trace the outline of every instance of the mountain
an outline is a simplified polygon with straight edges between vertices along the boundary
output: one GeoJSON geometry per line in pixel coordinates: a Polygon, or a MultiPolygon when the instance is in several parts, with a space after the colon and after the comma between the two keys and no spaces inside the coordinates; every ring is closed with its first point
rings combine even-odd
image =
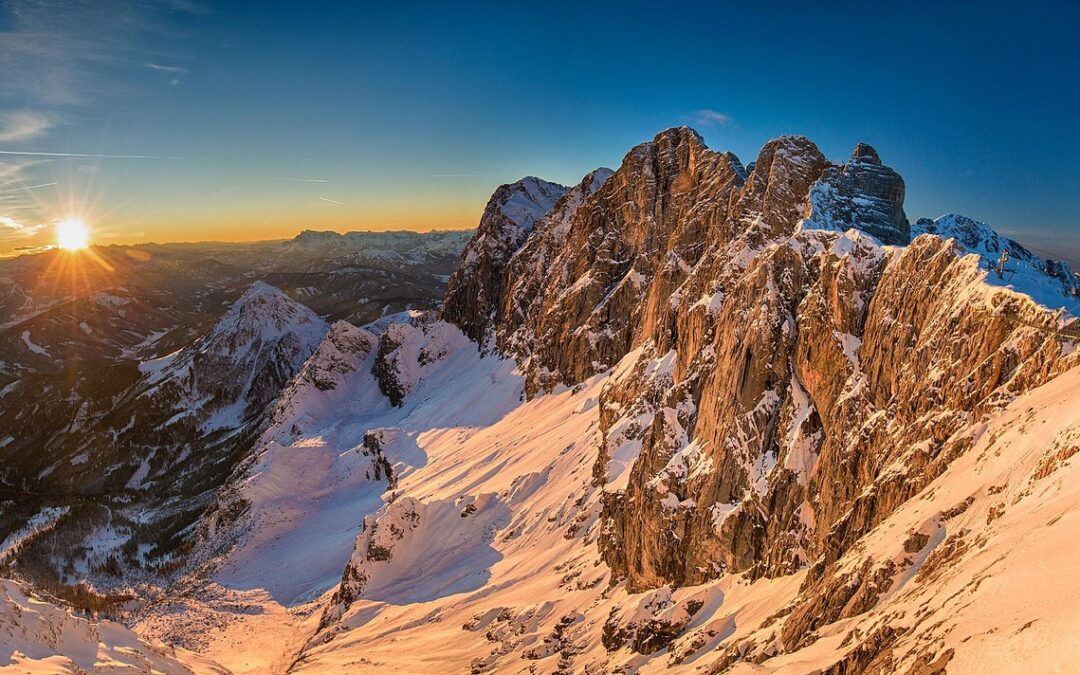
{"type": "Polygon", "coordinates": [[[522,244],[531,232],[537,220],[550,210],[567,191],[566,187],[533,177],[527,177],[519,181],[499,187],[488,202],[475,235],[466,246],[458,269],[451,278],[445,300],[445,315],[454,319],[472,339],[483,342],[486,338],[486,326],[497,319],[495,314],[505,268],[511,256],[522,244]]]}
{"type": "MultiPolygon", "coordinates": [[[[448,303],[443,315],[477,335],[493,334],[500,351],[518,361],[526,394],[540,403],[564,386],[579,389],[596,377],[606,380],[596,396],[598,448],[589,485],[559,486],[576,499],[582,538],[595,540],[610,575],[604,582],[642,599],[636,609],[616,606],[603,620],[571,613],[558,619],[546,645],[581,622],[579,639],[589,643],[588,626],[598,619],[608,668],[632,653],[653,654],[672,647],[707,600],[675,602],[670,589],[725,582],[737,573],[745,582],[804,577],[770,612],[780,611],[773,630],[728,647],[721,660],[777,658],[815,643],[814,631],[874,608],[884,591],[909,580],[931,553],[933,538],[914,537],[891,563],[858,555],[872,533],[976,445],[972,430],[1016,399],[1076,366],[1075,351],[1053,332],[1079,309],[1074,274],[1017,252],[1036,282],[1057,288],[1037,299],[1064,308],[1054,314],[1035,300],[1022,274],[1011,288],[989,277],[989,257],[1008,241],[917,235],[903,213],[904,182],[863,144],[846,164],[832,164],[804,137],[783,137],[767,144],[749,172],[730,154],[710,152],[691,129],[668,130],[628,154],[621,167],[579,206],[554,210],[536,224],[495,280],[461,267],[477,297],[499,297],[497,312],[480,307],[466,315],[448,303]]],[[[429,508],[398,497],[366,527],[342,584],[326,650],[355,630],[354,648],[370,649],[365,627],[349,619],[349,601],[371,597],[355,614],[369,620],[373,600],[398,604],[382,591],[393,568],[393,550],[454,539],[443,526],[423,535],[429,508]]],[[[885,661],[902,639],[852,631],[846,644],[853,664],[885,661]]],[[[921,642],[923,660],[946,662],[956,648],[921,642]]],[[[682,646],[678,661],[699,654],[711,638],[702,632],[682,646]]],[[[511,535],[525,511],[481,526],[511,535]]],[[[539,607],[497,608],[490,611],[524,620],[539,607]]],[[[421,560],[409,552],[397,573],[408,575],[421,560]]],[[[526,640],[502,648],[529,658],[526,640]]],[[[1073,421],[1049,419],[1068,438],[1073,421]]],[[[481,671],[502,661],[476,658],[481,671]]],[[[408,622],[387,607],[391,622],[408,622]]],[[[425,494],[434,486],[414,483],[425,494]]]]}
{"type": "MultiPolygon", "coordinates": [[[[263,279],[332,320],[344,318],[360,324],[406,309],[432,309],[442,300],[447,280],[470,237],[470,231],[436,231],[420,233],[402,231],[333,233],[305,230],[291,240],[232,243],[217,242],[96,246],[77,257],[58,250],[0,260],[0,333],[49,310],[74,311],[69,304],[101,291],[127,293],[149,307],[164,306],[180,313],[180,324],[233,300],[255,279],[263,279]]],[[[154,332],[144,330],[144,339],[154,332]]]]}
{"type": "Polygon", "coordinates": [[[436,273],[455,265],[462,250],[472,237],[472,231],[436,231],[421,233],[407,231],[353,232],[342,234],[326,231],[305,230],[282,246],[282,253],[290,259],[294,265],[307,258],[321,259],[328,257],[370,267],[392,266],[398,268],[402,266],[423,269],[436,273]]]}
{"type": "MultiPolygon", "coordinates": [[[[911,223],[904,210],[905,182],[865,143],[845,162],[830,162],[809,138],[785,135],[766,144],[752,163],[707,148],[696,131],[680,126],[628,151],[617,171],[598,169],[570,189],[530,177],[497,189],[453,273],[441,311],[408,311],[364,326],[319,323],[277,291],[257,285],[199,343],[139,368],[141,386],[178,392],[150,420],[177,413],[204,391],[194,371],[203,350],[229,359],[207,361],[226,395],[194,427],[245,438],[243,443],[199,439],[202,453],[228,461],[182,456],[180,477],[209,463],[222,469],[185,495],[174,538],[167,567],[137,577],[145,603],[116,604],[142,640],[170,642],[234,671],[317,672],[912,672],[1057,671],[1074,660],[1064,637],[1080,619],[1073,568],[1080,443],[1080,296],[1077,275],[968,218],[953,215],[911,223]],[[273,373],[275,386],[252,390],[255,372],[273,373]]],[[[10,546],[49,541],[71,504],[49,504],[27,515],[10,546]]],[[[83,576],[121,592],[124,578],[91,568],[83,576]]],[[[160,422],[131,436],[151,439],[160,422]]]]}
{"type": "MultiPolygon", "coordinates": [[[[48,531],[20,548],[17,567],[29,578],[42,582],[75,583],[82,574],[95,569],[115,578],[128,568],[135,570],[165,567],[175,558],[188,531],[264,424],[262,413],[316,349],[329,328],[314,312],[260,281],[255,283],[202,338],[173,354],[141,362],[97,409],[86,407],[62,429],[53,428],[47,447],[29,452],[33,437],[16,437],[3,448],[7,477],[18,476],[19,505],[15,513],[63,506],[65,510],[48,531]]],[[[25,406],[27,425],[48,427],[39,410],[25,406]]]]}

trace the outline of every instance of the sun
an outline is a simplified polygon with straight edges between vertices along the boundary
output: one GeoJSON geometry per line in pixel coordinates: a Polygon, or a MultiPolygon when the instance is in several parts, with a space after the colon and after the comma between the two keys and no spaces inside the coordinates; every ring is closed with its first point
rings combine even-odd
{"type": "Polygon", "coordinates": [[[57,223],[56,230],[57,243],[60,248],[70,251],[80,250],[89,246],[89,230],[85,222],[78,218],[71,218],[57,223]]]}

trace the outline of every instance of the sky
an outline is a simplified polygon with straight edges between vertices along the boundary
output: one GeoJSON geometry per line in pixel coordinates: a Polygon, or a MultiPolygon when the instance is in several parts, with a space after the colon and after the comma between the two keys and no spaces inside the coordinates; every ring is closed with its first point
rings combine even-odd
{"type": "Polygon", "coordinates": [[[733,151],[747,164],[768,139],[788,132],[810,136],[830,159],[844,161],[858,141],[869,142],[906,180],[909,219],[958,212],[980,220],[1048,255],[1080,263],[1080,76],[1080,3],[905,2],[567,3],[215,2],[211,0],[0,0],[0,256],[51,245],[58,221],[83,217],[97,243],[270,239],[293,236],[303,229],[441,229],[474,227],[495,187],[529,174],[571,185],[596,166],[617,167],[626,150],[670,126],[693,125],[713,149],[733,151]]]}

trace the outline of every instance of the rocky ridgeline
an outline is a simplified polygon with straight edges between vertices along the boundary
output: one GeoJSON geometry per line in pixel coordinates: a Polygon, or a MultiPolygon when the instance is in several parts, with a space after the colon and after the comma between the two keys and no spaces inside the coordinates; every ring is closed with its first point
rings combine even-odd
{"type": "Polygon", "coordinates": [[[958,434],[967,425],[1079,362],[1052,333],[1030,327],[1058,328],[1061,317],[1002,284],[987,283],[989,260],[1005,246],[1066,305],[1077,302],[1077,279],[1063,264],[1042,260],[981,224],[955,215],[910,225],[903,209],[904,181],[863,143],[846,164],[831,164],[807,138],[788,135],[769,142],[747,168],[732,154],[708,150],[696,132],[685,127],[667,130],[629,152],[615,173],[600,169],[564,195],[545,216],[517,227],[497,211],[508,192],[524,193],[521,184],[499,188],[452,282],[443,317],[522,364],[529,396],[617,367],[600,401],[603,438],[593,476],[604,491],[601,555],[631,591],[704,582],[731,571],[773,577],[810,567],[803,593],[788,610],[801,619],[787,623],[782,647],[793,648],[806,630],[856,611],[859,604],[824,600],[838,591],[872,604],[886,578],[838,576],[833,564],[865,534],[938,475],[974,441],[958,434]]]}

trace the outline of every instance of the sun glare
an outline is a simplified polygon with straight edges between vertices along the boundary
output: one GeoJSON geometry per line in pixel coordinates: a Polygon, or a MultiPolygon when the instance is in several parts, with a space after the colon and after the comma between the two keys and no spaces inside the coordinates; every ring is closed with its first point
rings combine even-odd
{"type": "Polygon", "coordinates": [[[56,228],[57,243],[60,248],[71,251],[83,249],[89,246],[89,231],[87,225],[81,219],[73,218],[59,222],[56,228]]]}

